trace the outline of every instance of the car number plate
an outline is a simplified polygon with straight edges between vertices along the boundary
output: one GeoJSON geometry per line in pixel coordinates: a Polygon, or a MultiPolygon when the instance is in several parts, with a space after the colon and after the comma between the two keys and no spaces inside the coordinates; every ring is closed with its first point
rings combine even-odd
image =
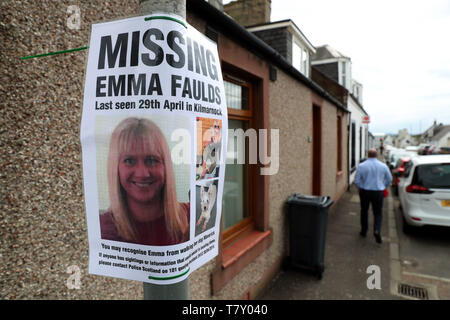
{"type": "Polygon", "coordinates": [[[450,207],[450,200],[442,200],[442,206],[445,207],[450,207]]]}

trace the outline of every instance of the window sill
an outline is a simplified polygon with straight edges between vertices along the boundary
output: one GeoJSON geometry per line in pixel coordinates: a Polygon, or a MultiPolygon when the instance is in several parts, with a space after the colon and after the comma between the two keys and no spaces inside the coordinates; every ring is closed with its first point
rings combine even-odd
{"type": "Polygon", "coordinates": [[[271,235],[271,231],[262,232],[253,230],[249,233],[233,243],[224,249],[222,253],[222,267],[226,268],[236,262],[247,253],[249,252],[268,237],[271,235]]]}
{"type": "Polygon", "coordinates": [[[222,250],[220,267],[215,270],[212,275],[212,285],[213,295],[217,293],[222,288],[233,278],[270,246],[273,240],[272,231],[270,230],[264,232],[253,230],[237,240],[222,250]]]}

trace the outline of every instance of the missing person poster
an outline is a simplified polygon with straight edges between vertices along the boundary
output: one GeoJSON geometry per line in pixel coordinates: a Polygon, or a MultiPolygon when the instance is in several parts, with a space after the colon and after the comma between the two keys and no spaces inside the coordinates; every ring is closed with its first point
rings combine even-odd
{"type": "Polygon", "coordinates": [[[217,255],[224,180],[227,122],[227,110],[217,45],[178,17],[169,15],[151,15],[92,25],[89,53],[86,72],[81,130],[85,200],[89,243],[89,273],[159,284],[171,284],[185,279],[192,272],[217,255]]]}

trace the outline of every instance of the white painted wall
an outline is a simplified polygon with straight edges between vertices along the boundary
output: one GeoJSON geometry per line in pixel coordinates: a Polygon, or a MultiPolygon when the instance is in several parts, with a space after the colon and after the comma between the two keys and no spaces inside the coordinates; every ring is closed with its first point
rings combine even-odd
{"type": "Polygon", "coordinates": [[[361,159],[366,157],[368,146],[367,142],[368,136],[368,124],[362,124],[363,119],[366,115],[355,101],[351,96],[349,96],[348,103],[348,108],[351,113],[350,114],[351,120],[350,118],[349,147],[349,152],[348,157],[349,165],[350,179],[349,183],[352,184],[354,180],[356,174],[356,170],[352,172],[351,164],[352,154],[352,136],[351,123],[355,123],[355,169],[359,164],[361,159]],[[362,139],[361,143],[362,151],[362,155],[360,148],[360,128],[362,128],[362,139]]]}
{"type": "Polygon", "coordinates": [[[432,141],[432,143],[437,145],[439,147],[450,147],[450,132],[446,132],[448,133],[442,137],[442,138],[437,141],[432,141]]]}

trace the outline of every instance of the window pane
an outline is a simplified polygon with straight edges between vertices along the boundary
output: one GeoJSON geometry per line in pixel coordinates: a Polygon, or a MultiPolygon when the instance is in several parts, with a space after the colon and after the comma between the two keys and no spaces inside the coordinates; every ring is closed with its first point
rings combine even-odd
{"type": "Polygon", "coordinates": [[[344,76],[346,75],[346,64],[343,60],[341,63],[341,71],[344,76]]]}
{"type": "Polygon", "coordinates": [[[416,168],[415,176],[413,178],[413,183],[424,186],[431,189],[434,188],[450,188],[450,164],[446,163],[447,164],[439,164],[421,165],[416,168]]]}
{"type": "Polygon", "coordinates": [[[307,52],[306,50],[302,50],[302,70],[303,74],[307,75],[307,61],[308,55],[307,57],[307,52]]]}
{"type": "Polygon", "coordinates": [[[294,41],[292,51],[292,64],[297,70],[301,71],[301,58],[302,60],[301,53],[301,49],[294,41]]]}
{"type": "MultiPolygon", "coordinates": [[[[222,220],[223,224],[223,230],[235,225],[247,217],[249,217],[249,212],[248,205],[249,201],[248,196],[248,187],[249,173],[245,164],[238,164],[238,152],[247,150],[246,146],[238,145],[239,140],[236,136],[230,135],[227,147],[227,161],[225,173],[225,180],[223,198],[223,216],[222,220]]],[[[246,121],[233,120],[229,119],[228,124],[228,129],[235,129],[242,128],[244,131],[247,130],[248,126],[246,121]]]]}
{"type": "Polygon", "coordinates": [[[230,82],[224,80],[224,84],[227,106],[229,108],[241,110],[249,110],[249,89],[245,86],[238,85],[234,83],[230,82]]]}
{"type": "Polygon", "coordinates": [[[343,60],[341,63],[341,83],[339,83],[343,86],[346,86],[346,78],[347,78],[346,76],[347,72],[346,68],[346,64],[343,60]]]}

